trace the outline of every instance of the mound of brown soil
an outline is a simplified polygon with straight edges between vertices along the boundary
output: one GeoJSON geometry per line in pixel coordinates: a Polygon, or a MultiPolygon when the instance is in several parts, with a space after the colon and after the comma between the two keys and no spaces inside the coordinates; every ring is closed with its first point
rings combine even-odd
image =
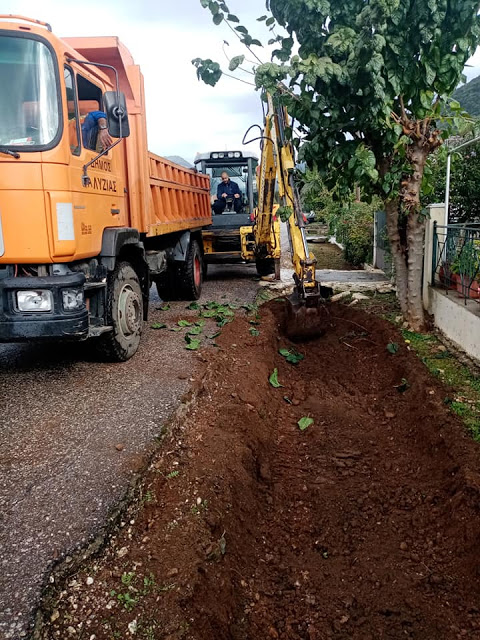
{"type": "Polygon", "coordinates": [[[296,365],[288,363],[278,350],[293,346],[283,335],[284,304],[272,303],[263,309],[259,336],[250,335],[248,319],[238,318],[224,328],[218,351],[204,352],[207,362],[197,401],[173,429],[147,478],[141,509],[115,538],[107,553],[73,578],[50,613],[54,619],[44,638],[127,638],[217,640],[265,640],[276,638],[297,640],[407,638],[434,640],[480,637],[479,581],[480,483],[480,450],[443,403],[447,393],[407,348],[394,328],[375,317],[347,307],[331,305],[331,329],[317,341],[294,347],[306,356],[296,365]],[[282,387],[274,388],[268,380],[275,367],[282,387]],[[310,416],[315,422],[302,431],[296,422],[310,416]],[[396,355],[386,351],[389,342],[400,343],[396,355]]]}

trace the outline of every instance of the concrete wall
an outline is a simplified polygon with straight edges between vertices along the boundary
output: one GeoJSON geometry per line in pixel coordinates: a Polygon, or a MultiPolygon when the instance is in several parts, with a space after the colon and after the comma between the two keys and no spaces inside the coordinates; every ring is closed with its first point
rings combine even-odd
{"type": "Polygon", "coordinates": [[[468,300],[466,306],[461,299],[456,298],[456,294],[453,290],[448,295],[440,289],[429,287],[428,292],[428,310],[434,317],[435,326],[451,341],[470,356],[480,362],[480,304],[468,300]]]}
{"type": "Polygon", "coordinates": [[[448,295],[441,289],[432,287],[433,224],[435,220],[440,225],[445,225],[445,208],[443,204],[436,204],[429,207],[430,217],[426,224],[424,262],[423,295],[424,308],[434,317],[434,324],[442,333],[458,347],[480,363],[480,304],[467,299],[467,304],[457,296],[456,291],[450,291],[448,295]]]}

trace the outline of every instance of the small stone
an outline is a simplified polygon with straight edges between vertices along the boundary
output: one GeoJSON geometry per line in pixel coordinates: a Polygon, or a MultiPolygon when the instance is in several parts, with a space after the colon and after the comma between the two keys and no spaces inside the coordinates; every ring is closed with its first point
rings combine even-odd
{"type": "Polygon", "coordinates": [[[293,399],[292,401],[292,405],[294,406],[298,406],[300,403],[301,402],[297,399],[293,399]]]}
{"type": "Polygon", "coordinates": [[[171,578],[178,575],[179,571],[178,568],[173,568],[167,573],[167,577],[170,578],[171,578]]]}
{"type": "Polygon", "coordinates": [[[359,301],[358,299],[355,299],[347,306],[351,307],[357,305],[359,301]]]}
{"type": "Polygon", "coordinates": [[[117,551],[117,556],[120,558],[124,557],[128,552],[128,548],[127,547],[123,547],[117,551]]]}
{"type": "Polygon", "coordinates": [[[339,301],[349,296],[351,292],[347,291],[343,291],[334,295],[330,298],[330,301],[334,302],[339,301]]]}
{"type": "Polygon", "coordinates": [[[390,419],[395,418],[396,414],[393,412],[386,410],[384,412],[385,417],[390,419]]]}
{"type": "Polygon", "coordinates": [[[120,443],[119,443],[115,445],[116,450],[119,451],[123,451],[124,449],[124,444],[120,443]]]}
{"type": "Polygon", "coordinates": [[[88,576],[86,580],[86,584],[88,585],[92,585],[94,582],[94,581],[93,577],[89,576],[88,576]]]}
{"type": "Polygon", "coordinates": [[[400,548],[402,551],[406,551],[408,548],[408,544],[404,541],[400,543],[400,548]]]}
{"type": "Polygon", "coordinates": [[[202,503],[202,499],[201,497],[197,497],[196,502],[196,503],[199,507],[202,503]]]}
{"type": "Polygon", "coordinates": [[[131,634],[136,634],[137,630],[137,620],[135,619],[128,624],[128,629],[131,634]]]}
{"type": "Polygon", "coordinates": [[[59,618],[59,614],[60,615],[58,610],[54,610],[50,618],[51,622],[53,622],[59,618]]]}
{"type": "Polygon", "coordinates": [[[357,292],[358,293],[353,293],[352,298],[354,300],[368,300],[369,298],[369,297],[361,293],[357,292]]]}
{"type": "Polygon", "coordinates": [[[186,374],[181,374],[177,376],[179,380],[184,380],[188,379],[189,376],[186,374]]]}

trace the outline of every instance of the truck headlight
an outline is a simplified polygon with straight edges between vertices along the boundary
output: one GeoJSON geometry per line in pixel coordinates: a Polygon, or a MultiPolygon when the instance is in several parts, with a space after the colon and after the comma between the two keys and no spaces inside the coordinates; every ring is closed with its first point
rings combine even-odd
{"type": "Polygon", "coordinates": [[[53,302],[52,292],[48,290],[26,290],[24,291],[17,291],[16,295],[17,301],[17,306],[19,311],[28,312],[48,312],[52,310],[53,302]]]}
{"type": "Polygon", "coordinates": [[[62,291],[63,301],[63,306],[64,310],[69,311],[80,309],[84,303],[84,294],[83,289],[65,289],[62,291]]]}

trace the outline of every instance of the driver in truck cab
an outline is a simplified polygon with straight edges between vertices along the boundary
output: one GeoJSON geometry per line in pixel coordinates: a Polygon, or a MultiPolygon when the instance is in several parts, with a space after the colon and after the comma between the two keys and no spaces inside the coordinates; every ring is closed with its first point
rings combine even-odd
{"type": "Polygon", "coordinates": [[[95,151],[97,144],[97,136],[104,150],[112,144],[112,139],[108,132],[106,114],[102,111],[91,111],[86,117],[81,126],[83,143],[84,147],[95,151]]]}
{"type": "Polygon", "coordinates": [[[223,172],[221,175],[222,182],[217,186],[217,198],[213,204],[214,214],[221,214],[225,210],[227,202],[227,198],[233,198],[233,201],[235,213],[239,213],[242,207],[241,196],[241,192],[237,183],[231,181],[227,172],[223,172]]]}

